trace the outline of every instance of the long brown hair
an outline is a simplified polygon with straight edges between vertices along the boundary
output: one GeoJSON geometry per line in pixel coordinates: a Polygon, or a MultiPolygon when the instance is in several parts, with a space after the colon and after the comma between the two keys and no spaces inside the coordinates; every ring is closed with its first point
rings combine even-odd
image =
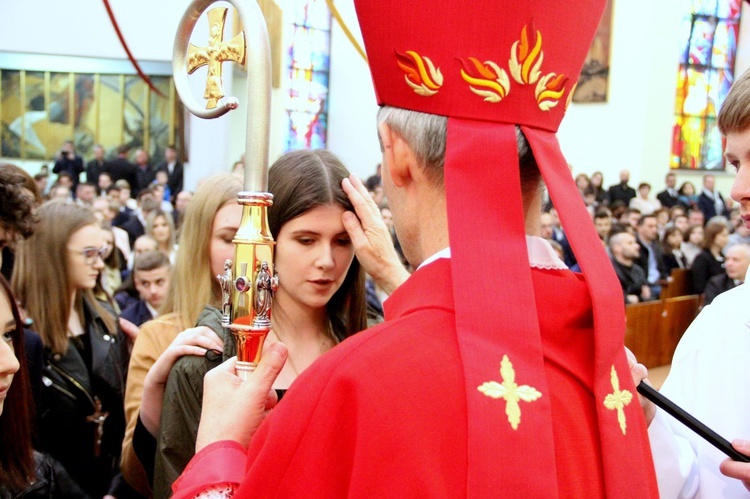
{"type": "Polygon", "coordinates": [[[0,417],[0,470],[0,483],[12,490],[23,490],[34,478],[34,462],[31,441],[31,413],[29,380],[24,349],[24,338],[23,323],[10,287],[4,277],[0,276],[0,287],[9,302],[16,325],[13,335],[13,346],[15,355],[20,364],[20,368],[15,374],[4,404],[3,413],[0,417]]]}
{"type": "Polygon", "coordinates": [[[229,202],[236,202],[237,195],[242,189],[242,180],[231,174],[219,174],[209,178],[201,184],[187,208],[181,231],[180,242],[166,300],[161,310],[162,314],[175,314],[179,327],[183,329],[194,326],[203,307],[208,304],[220,306],[221,290],[217,280],[212,275],[210,263],[210,254],[211,234],[214,217],[219,210],[229,202]]]}
{"type": "MultiPolygon", "coordinates": [[[[350,175],[345,167],[335,155],[325,150],[300,150],[285,154],[274,163],[269,171],[269,190],[274,196],[274,203],[269,210],[269,226],[273,237],[277,238],[282,227],[286,222],[299,216],[316,207],[331,204],[341,205],[345,210],[353,211],[353,207],[341,186],[342,180],[350,175]]],[[[366,328],[365,281],[364,271],[355,256],[341,286],[329,301],[326,307],[334,332],[340,340],[366,328]]]]}
{"type": "MultiPolygon", "coordinates": [[[[53,200],[41,206],[38,211],[40,221],[33,236],[19,244],[15,271],[13,277],[13,288],[21,304],[33,320],[45,346],[55,353],[64,354],[68,347],[67,327],[71,308],[71,296],[67,289],[71,280],[67,263],[67,243],[75,232],[88,225],[100,226],[92,210],[64,200],[53,200]]],[[[98,303],[91,289],[75,293],[75,306],[83,320],[83,301],[85,300],[102,319],[109,333],[113,334],[117,327],[111,314],[98,303]]]]}

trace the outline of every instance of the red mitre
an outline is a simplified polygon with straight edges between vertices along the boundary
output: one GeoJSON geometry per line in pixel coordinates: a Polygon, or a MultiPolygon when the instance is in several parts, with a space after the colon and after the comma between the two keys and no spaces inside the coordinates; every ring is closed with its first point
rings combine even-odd
{"type": "Polygon", "coordinates": [[[594,388],[606,495],[610,497],[652,497],[657,495],[645,424],[623,349],[625,322],[622,291],[559,147],[555,133],[569,103],[606,1],[602,0],[518,0],[514,2],[449,0],[355,0],[379,104],[448,117],[445,177],[458,338],[466,381],[469,467],[467,497],[557,496],[551,410],[536,306],[527,253],[515,130],[518,123],[528,140],[587,283],[593,305],[595,333],[594,388]],[[626,455],[635,456],[642,465],[634,469],[617,458],[626,455]],[[516,404],[496,398],[509,390],[519,397],[516,404]],[[498,379],[498,367],[505,382],[487,386],[487,380],[498,379]],[[519,404],[524,416],[512,416],[519,404]]]}

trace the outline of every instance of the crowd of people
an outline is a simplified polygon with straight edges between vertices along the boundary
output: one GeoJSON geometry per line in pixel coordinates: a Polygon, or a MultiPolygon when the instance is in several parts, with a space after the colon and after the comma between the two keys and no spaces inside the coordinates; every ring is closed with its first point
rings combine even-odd
{"type": "MultiPolygon", "coordinates": [[[[146,151],[138,150],[131,165],[124,149],[110,162],[99,147],[86,167],[67,141],[52,172],[59,175],[53,187],[13,165],[0,165],[0,242],[6,279],[0,276],[0,497],[374,497],[658,497],[733,497],[750,484],[750,465],[716,458],[635,392],[648,373],[623,347],[624,303],[657,299],[672,269],[691,269],[695,291],[714,295],[678,348],[667,391],[730,437],[749,437],[745,397],[738,393],[736,369],[747,366],[747,292],[741,282],[747,269],[750,216],[750,71],[736,81],[718,118],[729,162],[738,171],[731,197],[741,204],[735,214],[706,174],[700,195],[684,184],[677,192],[673,173],[654,200],[648,183],[632,189],[627,171],[606,191],[602,174],[571,176],[554,134],[564,113],[548,86],[568,83],[545,77],[533,88],[542,64],[576,75],[604,7],[572,10],[573,1],[546,5],[534,13],[534,27],[544,31],[546,55],[531,65],[527,26],[529,11],[496,13],[496,2],[477,2],[468,14],[464,2],[415,0],[414,12],[430,12],[432,23],[414,23],[399,0],[355,1],[381,107],[376,119],[383,157],[377,173],[362,184],[332,153],[323,150],[286,152],[269,169],[269,190],[275,197],[267,217],[274,240],[278,284],[270,312],[272,328],[259,365],[243,382],[237,374],[234,342],[222,323],[226,261],[233,260],[242,207],[235,201],[243,183],[233,172],[205,178],[193,194],[183,190],[176,152],[168,148],[163,166],[151,169],[146,151]],[[476,53],[508,44],[514,89],[500,66],[470,57],[460,72],[441,74],[434,66],[455,62],[453,36],[464,27],[473,33],[458,37],[476,53]],[[410,46],[415,38],[433,60],[410,51],[393,64],[393,46],[410,46]],[[727,331],[706,332],[718,314],[727,320],[727,331]],[[454,23],[460,15],[477,16],[478,23],[454,23]],[[717,385],[727,392],[719,401],[709,402],[717,385]],[[510,98],[510,115],[493,105],[510,98]],[[721,418],[710,419],[715,404],[721,405],[721,418]],[[616,272],[600,271],[609,261],[616,272]],[[447,99],[428,100],[441,91],[447,99]]],[[[750,453],[749,443],[735,440],[736,449],[750,453]]]]}
{"type": "MultiPolygon", "coordinates": [[[[692,287],[690,292],[703,296],[703,304],[710,304],[717,295],[743,283],[750,263],[750,231],[740,217],[740,209],[716,190],[714,174],[703,175],[703,187],[699,195],[685,195],[686,190],[694,194],[695,190],[690,182],[685,182],[677,191],[675,174],[671,172],[666,175],[664,188],[655,197],[650,196],[651,186],[647,183],[640,183],[637,190],[629,186],[629,171],[623,169],[620,173],[620,181],[606,189],[601,188],[602,174],[596,171],[590,178],[585,174],[578,174],[575,179],[580,193],[592,217],[599,236],[609,255],[622,287],[625,303],[635,303],[659,299],[662,286],[668,285],[674,269],[689,269],[692,287]]],[[[553,242],[568,266],[575,268],[576,261],[553,206],[548,202],[543,220],[543,236],[553,242]]]]}
{"type": "MultiPolygon", "coordinates": [[[[194,453],[197,423],[200,418],[200,391],[187,393],[185,387],[200,387],[205,372],[234,354],[234,343],[220,323],[221,293],[216,279],[226,260],[235,257],[233,239],[240,222],[241,206],[235,201],[243,183],[237,173],[219,174],[203,180],[195,194],[180,189],[170,202],[152,180],[135,193],[124,179],[115,180],[106,191],[87,193],[93,182],[80,182],[66,197],[51,195],[71,170],[61,170],[53,187],[43,194],[34,178],[17,166],[0,164],[0,184],[4,188],[2,248],[14,313],[21,314],[24,348],[13,338],[16,360],[28,366],[29,374],[16,377],[16,393],[28,381],[31,389],[20,405],[33,401],[23,412],[23,433],[24,452],[21,461],[25,467],[31,458],[46,466],[43,472],[49,488],[61,497],[137,497],[168,496],[171,485],[194,453]],[[162,414],[162,403],[171,409],[162,414]]],[[[372,219],[386,250],[378,261],[380,268],[366,274],[342,221],[342,213],[355,210],[341,183],[350,174],[334,154],[320,150],[285,153],[270,169],[269,187],[276,199],[268,218],[276,246],[276,266],[281,283],[273,301],[272,328],[267,346],[283,340],[289,349],[288,365],[274,386],[279,397],[316,358],[344,339],[383,320],[381,300],[409,275],[393,248],[394,230],[378,217],[372,219]],[[390,258],[390,270],[381,257],[390,258]]],[[[380,210],[359,181],[349,180],[358,186],[357,196],[376,212],[380,210]]],[[[106,161],[85,173],[101,178],[111,173],[106,161]]],[[[12,475],[8,486],[18,486],[24,477],[12,475]]],[[[62,148],[74,158],[69,141],[62,148]]],[[[90,166],[101,157],[98,149],[90,166]]]]}

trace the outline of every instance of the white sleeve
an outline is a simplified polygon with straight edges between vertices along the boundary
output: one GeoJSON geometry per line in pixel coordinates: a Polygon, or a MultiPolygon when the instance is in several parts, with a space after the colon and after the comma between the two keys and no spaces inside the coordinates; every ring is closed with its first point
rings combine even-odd
{"type": "Polygon", "coordinates": [[[648,432],[658,485],[660,497],[665,498],[694,498],[699,490],[699,474],[697,456],[689,441],[673,431],[672,424],[680,424],[662,410],[657,409],[656,415],[648,428],[648,432]]]}

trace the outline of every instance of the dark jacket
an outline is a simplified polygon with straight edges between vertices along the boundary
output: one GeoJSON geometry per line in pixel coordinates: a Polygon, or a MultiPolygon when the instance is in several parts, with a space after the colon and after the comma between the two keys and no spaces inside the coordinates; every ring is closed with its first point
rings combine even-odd
{"type": "Polygon", "coordinates": [[[120,317],[129,321],[139,327],[144,323],[154,318],[152,316],[145,302],[141,298],[129,305],[121,311],[120,317]]]}
{"type": "Polygon", "coordinates": [[[724,273],[711,277],[706,284],[704,295],[704,305],[710,304],[718,295],[735,287],[736,287],[734,280],[730,278],[726,273],[724,273]]]}
{"type": "Polygon", "coordinates": [[[128,234],[131,248],[133,248],[136,239],[141,236],[145,234],[145,228],[143,224],[139,218],[136,212],[133,212],[128,220],[119,227],[125,230],[128,234]]]}
{"type": "Polygon", "coordinates": [[[76,499],[89,497],[69,475],[65,469],[58,461],[43,453],[34,452],[35,466],[35,481],[22,491],[10,491],[0,483],[0,499],[22,498],[41,499],[76,499]]]}
{"type": "Polygon", "coordinates": [[[729,217],[729,212],[726,207],[726,204],[721,194],[716,190],[713,195],[722,201],[722,211],[717,212],[714,200],[710,198],[703,191],[698,197],[697,206],[703,212],[706,223],[713,217],[719,215],[729,217]]]}
{"type": "MultiPolygon", "coordinates": [[[[654,253],[655,258],[658,272],[659,272],[659,279],[665,279],[669,276],[664,264],[663,253],[659,244],[655,243],[649,246],[654,253]]],[[[649,253],[645,243],[637,236],[637,242],[640,248],[640,257],[634,262],[645,271],[646,277],[648,280],[649,268],[649,253]]],[[[650,284],[657,284],[657,282],[650,282],[650,284]]]]}
{"type": "Polygon", "coordinates": [[[704,249],[695,258],[691,267],[691,273],[693,281],[693,292],[697,294],[704,293],[708,280],[712,277],[724,273],[723,260],[717,260],[711,252],[704,249]]]}
{"type": "Polygon", "coordinates": [[[169,173],[167,162],[162,162],[157,165],[156,171],[162,170],[168,172],[168,181],[167,185],[170,192],[170,201],[174,202],[178,193],[183,190],[183,186],[184,168],[181,162],[177,161],[173,169],[172,173],[169,173]]]}
{"type": "Polygon", "coordinates": [[[214,307],[206,306],[200,315],[196,324],[210,327],[224,341],[224,350],[221,356],[211,357],[210,353],[205,357],[186,355],[176,361],[169,375],[163,399],[163,407],[171,410],[162,410],[155,462],[153,491],[155,498],[163,498],[171,496],[171,485],[179,476],[195,453],[196,436],[200,418],[203,393],[203,378],[208,371],[236,354],[235,344],[230,332],[221,325],[221,312],[214,307]]]}
{"type": "Polygon", "coordinates": [[[138,178],[136,172],[136,166],[123,157],[118,157],[105,163],[104,171],[109,173],[114,184],[118,180],[126,180],[129,184],[131,188],[131,197],[135,197],[135,193],[137,189],[138,178]]]}
{"type": "Polygon", "coordinates": [[[112,335],[106,330],[103,320],[88,303],[84,303],[85,334],[78,338],[70,340],[66,354],[55,354],[46,348],[40,420],[40,436],[42,447],[61,463],[81,487],[92,497],[101,497],[112,491],[111,487],[118,481],[120,453],[125,426],[124,409],[124,393],[128,356],[126,340],[122,332],[118,330],[112,335]],[[97,413],[96,406],[98,401],[101,405],[100,413],[108,413],[102,427],[101,443],[97,446],[99,425],[91,419],[97,413]],[[82,351],[75,345],[82,341],[87,346],[82,351]]]}
{"type": "Polygon", "coordinates": [[[619,200],[624,202],[625,206],[628,206],[631,199],[636,197],[635,189],[625,184],[619,183],[621,184],[612,185],[609,189],[608,193],[610,205],[619,200]]]}
{"type": "Polygon", "coordinates": [[[134,187],[132,192],[133,196],[137,198],[138,193],[142,190],[148,188],[155,179],[155,174],[156,170],[150,165],[147,165],[143,168],[137,165],[136,164],[136,169],[137,185],[134,187]]]}
{"type": "Polygon", "coordinates": [[[656,195],[657,199],[663,207],[667,208],[671,208],[679,203],[679,195],[677,190],[673,190],[674,194],[673,196],[668,189],[666,189],[656,195]]]}
{"type": "Polygon", "coordinates": [[[622,264],[613,258],[611,260],[623,292],[625,303],[628,303],[627,298],[628,295],[636,295],[641,302],[642,287],[647,284],[646,275],[642,268],[636,264],[629,267],[622,264]]]}
{"type": "Polygon", "coordinates": [[[87,182],[97,185],[99,176],[104,170],[105,164],[104,160],[100,161],[96,159],[92,159],[92,160],[88,162],[86,168],[87,182]]]}
{"type": "Polygon", "coordinates": [[[53,169],[53,173],[58,174],[64,172],[69,173],[72,177],[73,183],[72,190],[75,194],[75,189],[79,182],[79,176],[84,170],[83,162],[81,157],[76,155],[73,159],[66,156],[64,156],[55,162],[53,169]]]}

